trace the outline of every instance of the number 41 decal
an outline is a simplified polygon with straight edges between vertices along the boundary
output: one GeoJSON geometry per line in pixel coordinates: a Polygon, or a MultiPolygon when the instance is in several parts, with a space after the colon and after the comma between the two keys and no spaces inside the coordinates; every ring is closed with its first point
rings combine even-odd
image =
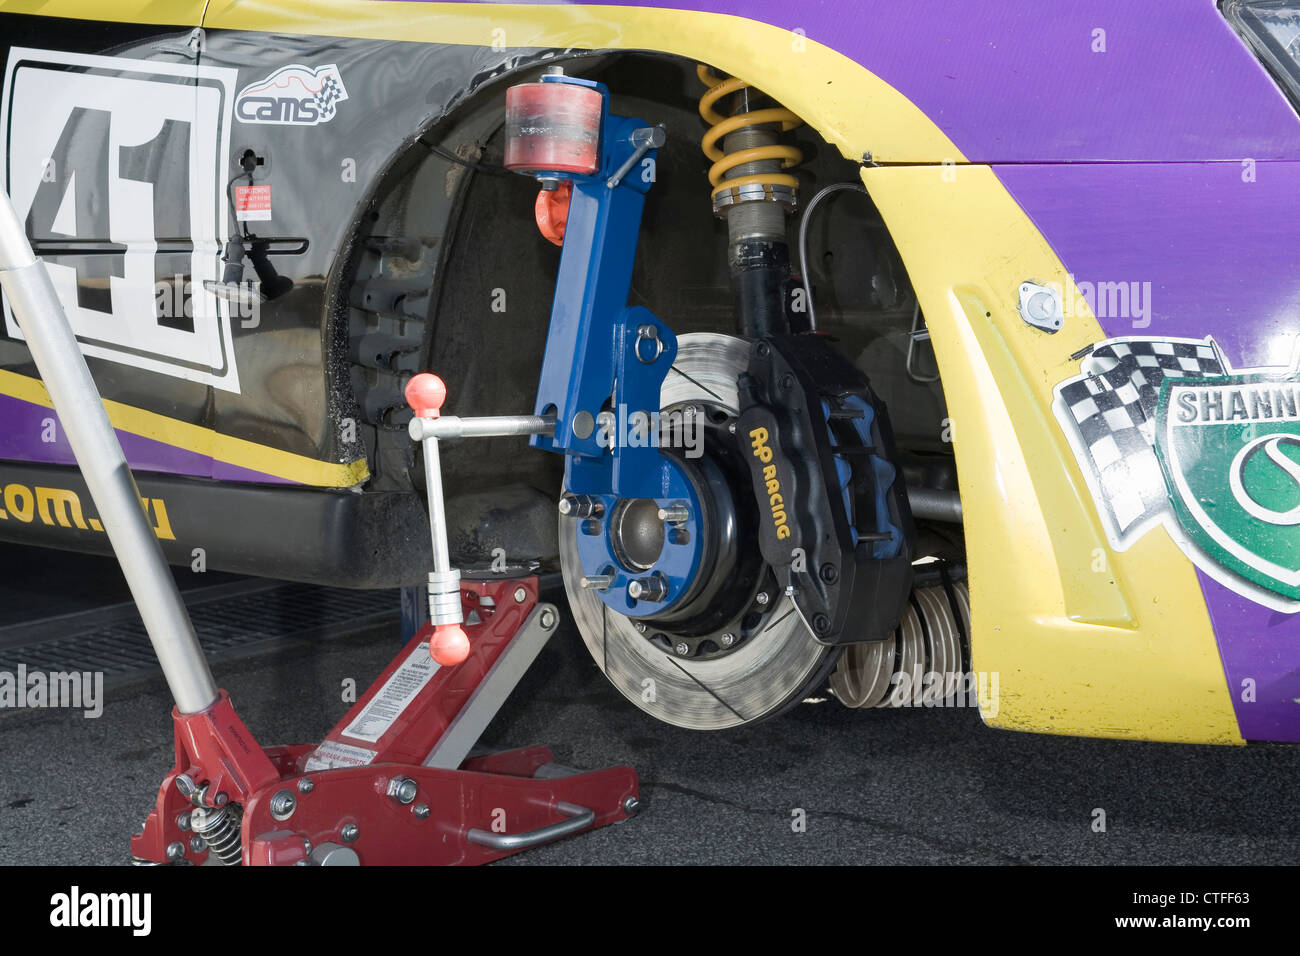
{"type": "MultiPolygon", "coordinates": [[[[10,51],[0,112],[0,148],[6,187],[37,252],[44,258],[84,354],[239,392],[228,304],[203,289],[203,281],[219,279],[222,241],[230,226],[224,177],[236,70],[200,66],[16,48],[10,51]],[[178,307],[159,310],[161,282],[178,307]]],[[[11,338],[23,338],[6,302],[5,331],[11,338]]]]}

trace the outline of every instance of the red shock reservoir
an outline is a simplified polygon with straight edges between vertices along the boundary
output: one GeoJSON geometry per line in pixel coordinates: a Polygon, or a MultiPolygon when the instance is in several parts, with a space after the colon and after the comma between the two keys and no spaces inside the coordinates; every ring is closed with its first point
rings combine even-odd
{"type": "Polygon", "coordinates": [[[504,165],[511,170],[526,173],[553,172],[592,176],[599,167],[599,144],[603,99],[599,91],[590,87],[561,81],[519,84],[508,89],[506,95],[506,145],[504,165]]]}

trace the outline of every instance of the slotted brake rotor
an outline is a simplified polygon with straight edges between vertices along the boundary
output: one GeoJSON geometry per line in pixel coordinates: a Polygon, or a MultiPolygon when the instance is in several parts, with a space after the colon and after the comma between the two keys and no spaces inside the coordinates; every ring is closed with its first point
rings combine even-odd
{"type": "MultiPolygon", "coordinates": [[[[713,613],[705,623],[631,618],[608,607],[596,592],[579,585],[585,573],[578,558],[579,518],[560,517],[560,553],[565,586],[576,622],[590,653],[607,678],[628,699],[658,720],[688,729],[717,730],[751,723],[776,714],[818,689],[840,652],[815,641],[765,564],[740,587],[729,584],[710,602],[713,613]],[[716,609],[726,609],[720,620],[716,609]]],[[[692,333],[679,337],[677,358],[661,389],[661,408],[666,412],[688,406],[706,409],[710,420],[721,423],[736,416],[739,402],[737,380],[748,364],[749,345],[741,338],[711,333],[692,333]]],[[[724,425],[707,432],[703,454],[722,458],[737,454],[738,442],[724,425]]],[[[751,492],[738,494],[733,507],[758,513],[751,492]]],[[[724,575],[722,566],[702,569],[702,574],[724,575]]],[[[757,541],[740,541],[741,545],[757,553],[757,541]]]]}

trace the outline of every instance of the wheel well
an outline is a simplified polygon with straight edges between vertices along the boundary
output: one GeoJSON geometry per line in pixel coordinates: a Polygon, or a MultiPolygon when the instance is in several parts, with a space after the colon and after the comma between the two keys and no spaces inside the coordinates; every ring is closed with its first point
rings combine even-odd
{"type": "MultiPolygon", "coordinates": [[[[376,490],[407,491],[423,487],[420,465],[404,429],[410,414],[400,394],[406,378],[417,370],[433,369],[447,380],[450,413],[468,415],[530,413],[540,370],[560,250],[542,238],[531,219],[537,184],[502,169],[504,86],[533,79],[534,68],[488,86],[410,145],[381,181],[346,266],[347,364],[376,490]]],[[[942,388],[931,349],[908,334],[920,319],[917,301],[896,245],[867,194],[841,191],[819,205],[809,231],[808,267],[820,325],[868,376],[889,409],[909,482],[955,489],[956,477],[942,388]]],[[[569,72],[600,80],[610,88],[613,111],[665,125],[669,136],[656,164],[656,182],[646,204],[629,302],[655,311],[675,332],[734,331],[725,224],[712,216],[706,160],[698,146],[705,127],[696,110],[702,88],[693,62],[670,56],[622,53],[579,56],[565,64],[569,72]]],[[[520,438],[448,443],[443,458],[448,495],[488,492],[495,487],[527,487],[552,498],[559,490],[563,466],[561,457],[527,450],[520,438]]],[[[806,156],[797,173],[803,203],[827,183],[859,182],[859,164],[844,158],[813,129],[804,125],[788,135],[806,156]]],[[[953,558],[961,552],[959,530],[950,525],[930,529],[939,535],[930,550],[953,558]]],[[[798,219],[790,216],[792,260],[798,219]]]]}

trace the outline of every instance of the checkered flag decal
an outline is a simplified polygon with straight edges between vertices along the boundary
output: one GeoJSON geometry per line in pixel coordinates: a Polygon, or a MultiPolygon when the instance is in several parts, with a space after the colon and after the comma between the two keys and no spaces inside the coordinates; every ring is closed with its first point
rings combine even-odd
{"type": "Polygon", "coordinates": [[[320,112],[322,121],[329,120],[334,115],[337,102],[348,98],[340,80],[333,74],[327,74],[324,78],[320,90],[314,99],[320,112]]]}
{"type": "Polygon", "coordinates": [[[1081,375],[1058,386],[1058,416],[1063,427],[1074,433],[1079,447],[1086,450],[1085,468],[1091,466],[1098,490],[1110,512],[1110,518],[1121,541],[1130,529],[1167,508],[1167,489],[1154,449],[1155,412],[1161,384],[1166,375],[1182,378],[1200,378],[1227,372],[1215,343],[1209,338],[1202,340],[1115,339],[1097,346],[1081,363],[1081,375]]]}

